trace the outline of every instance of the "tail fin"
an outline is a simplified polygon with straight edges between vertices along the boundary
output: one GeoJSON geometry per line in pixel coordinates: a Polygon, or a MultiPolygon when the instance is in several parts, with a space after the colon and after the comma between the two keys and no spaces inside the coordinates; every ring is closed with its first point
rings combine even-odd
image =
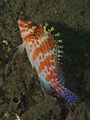
{"type": "Polygon", "coordinates": [[[62,90],[61,88],[59,93],[61,97],[65,99],[65,101],[71,104],[73,104],[77,103],[78,100],[75,94],[68,89],[63,87],[62,90]]]}

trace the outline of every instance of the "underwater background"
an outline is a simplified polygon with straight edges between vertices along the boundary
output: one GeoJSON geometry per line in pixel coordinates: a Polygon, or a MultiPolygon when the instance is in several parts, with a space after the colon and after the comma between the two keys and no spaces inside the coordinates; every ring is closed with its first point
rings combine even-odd
{"type": "Polygon", "coordinates": [[[0,120],[90,120],[90,0],[0,0],[0,120]],[[63,101],[59,102],[54,98],[42,92],[40,84],[38,81],[38,77],[35,70],[33,70],[29,61],[27,57],[26,53],[19,56],[15,60],[13,64],[11,64],[14,49],[23,42],[22,41],[18,27],[17,22],[17,18],[21,18],[34,21],[35,23],[40,24],[48,22],[50,26],[54,26],[57,32],[60,32],[61,36],[60,36],[63,41],[64,50],[63,59],[63,65],[65,74],[66,82],[66,86],[76,93],[79,98],[79,104],[73,107],[69,105],[62,102],[63,101]],[[36,80],[33,86],[32,79],[36,80]]]}

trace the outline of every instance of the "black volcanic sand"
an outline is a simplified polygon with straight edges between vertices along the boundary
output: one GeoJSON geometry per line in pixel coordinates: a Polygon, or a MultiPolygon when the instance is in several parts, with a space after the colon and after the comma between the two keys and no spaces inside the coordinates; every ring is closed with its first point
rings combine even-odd
{"type": "Polygon", "coordinates": [[[57,120],[90,120],[90,92],[90,0],[0,0],[0,120],[57,120]],[[16,47],[22,43],[17,23],[17,18],[23,18],[29,20],[29,19],[33,21],[39,25],[44,23],[48,22],[50,26],[54,26],[57,31],[61,33],[61,39],[63,39],[64,52],[62,60],[63,60],[63,65],[65,73],[66,81],[66,86],[70,89],[74,91],[79,98],[79,102],[76,106],[72,106],[65,103],[61,100],[60,102],[54,98],[42,92],[36,71],[32,68],[30,63],[25,52],[17,57],[11,65],[11,63],[13,52],[16,47]]]}

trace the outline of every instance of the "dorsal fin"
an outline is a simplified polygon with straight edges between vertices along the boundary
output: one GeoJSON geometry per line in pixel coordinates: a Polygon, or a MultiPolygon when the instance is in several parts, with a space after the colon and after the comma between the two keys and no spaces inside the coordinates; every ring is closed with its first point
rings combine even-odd
{"type": "Polygon", "coordinates": [[[55,45],[54,50],[54,56],[57,62],[63,63],[62,62],[62,58],[63,54],[62,56],[63,52],[63,44],[62,46],[63,42],[60,38],[60,33],[59,32],[57,33],[55,32],[55,28],[51,26],[51,28],[48,23],[45,23],[44,27],[47,32],[49,32],[50,35],[53,36],[54,40],[54,45],[55,43],[54,47],[55,45]]]}
{"type": "Polygon", "coordinates": [[[63,52],[62,40],[55,40],[55,48],[54,53],[57,61],[62,62],[62,59],[61,61],[63,52]]]}

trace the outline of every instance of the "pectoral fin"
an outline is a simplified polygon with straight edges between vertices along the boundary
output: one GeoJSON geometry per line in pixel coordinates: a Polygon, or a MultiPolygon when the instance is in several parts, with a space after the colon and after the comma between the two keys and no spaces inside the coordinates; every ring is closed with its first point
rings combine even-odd
{"type": "Polygon", "coordinates": [[[25,48],[24,43],[22,44],[15,48],[15,49],[13,53],[12,64],[13,62],[18,55],[23,53],[24,49],[25,48]]]}

